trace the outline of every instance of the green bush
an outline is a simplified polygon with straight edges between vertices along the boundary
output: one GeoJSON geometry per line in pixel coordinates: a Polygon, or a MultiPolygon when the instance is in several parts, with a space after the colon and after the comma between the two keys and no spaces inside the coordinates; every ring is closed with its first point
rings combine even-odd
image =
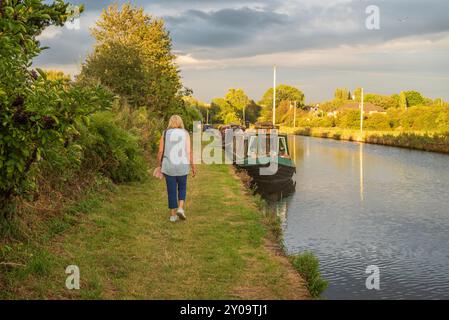
{"type": "Polygon", "coordinates": [[[312,119],[311,124],[314,127],[322,127],[324,128],[335,127],[335,118],[333,117],[323,116],[325,117],[316,117],[312,119]]]}
{"type": "Polygon", "coordinates": [[[364,123],[364,128],[370,130],[389,130],[391,129],[389,117],[385,114],[373,114],[368,116],[364,123]]]}
{"type": "Polygon", "coordinates": [[[125,130],[118,125],[115,116],[112,112],[106,111],[94,114],[90,119],[88,126],[81,128],[81,139],[79,143],[84,152],[83,167],[99,171],[117,183],[123,182],[140,181],[144,180],[147,176],[147,166],[143,154],[143,150],[139,143],[139,137],[125,130]]]}
{"type": "Polygon", "coordinates": [[[121,127],[130,132],[139,138],[139,144],[144,151],[149,155],[151,155],[157,152],[161,135],[166,126],[165,121],[154,112],[150,111],[147,107],[141,107],[136,109],[132,108],[124,101],[116,101],[118,102],[112,110],[116,116],[117,122],[121,127]]]}
{"type": "Polygon", "coordinates": [[[95,111],[108,108],[112,100],[111,96],[104,90],[99,87],[82,87],[75,85],[64,79],[50,80],[42,70],[28,70],[33,58],[43,50],[36,38],[48,25],[62,26],[67,18],[67,4],[62,1],[57,1],[53,4],[46,4],[38,0],[24,3],[20,1],[0,1],[0,141],[0,214],[7,216],[12,212],[13,199],[24,194],[29,186],[32,172],[35,166],[45,155],[46,151],[56,146],[67,147],[76,132],[76,123],[82,121],[95,111]]]}
{"type": "Polygon", "coordinates": [[[399,100],[392,96],[385,96],[377,94],[371,94],[369,93],[365,95],[364,100],[365,102],[369,102],[381,107],[385,109],[385,110],[393,108],[398,108],[399,106],[399,100]]]}
{"type": "Polygon", "coordinates": [[[310,252],[304,252],[304,253],[293,257],[293,265],[295,268],[305,280],[307,284],[309,291],[313,298],[319,298],[323,292],[328,288],[328,282],[322,278],[319,269],[319,260],[310,252]]]}
{"type": "Polygon", "coordinates": [[[358,110],[346,110],[341,112],[337,115],[336,124],[337,126],[341,128],[345,128],[356,129],[360,127],[360,111],[358,110]]]}

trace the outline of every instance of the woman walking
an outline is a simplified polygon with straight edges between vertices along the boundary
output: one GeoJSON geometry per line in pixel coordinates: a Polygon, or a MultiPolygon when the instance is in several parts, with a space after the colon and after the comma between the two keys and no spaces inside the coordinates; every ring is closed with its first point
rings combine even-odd
{"type": "Polygon", "coordinates": [[[187,177],[191,167],[193,178],[196,174],[196,169],[193,160],[193,153],[192,153],[189,133],[185,130],[182,118],[177,115],[173,115],[169,121],[168,127],[161,138],[158,153],[159,169],[165,177],[167,187],[168,199],[168,204],[170,211],[170,222],[176,222],[180,218],[186,220],[185,208],[185,204],[187,188],[187,177]]]}

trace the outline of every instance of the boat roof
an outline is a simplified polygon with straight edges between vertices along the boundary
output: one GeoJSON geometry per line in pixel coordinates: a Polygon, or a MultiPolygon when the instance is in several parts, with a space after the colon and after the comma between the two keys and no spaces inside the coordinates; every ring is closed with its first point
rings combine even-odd
{"type": "Polygon", "coordinates": [[[271,129],[275,129],[279,130],[280,128],[280,126],[276,125],[274,125],[270,122],[259,122],[255,124],[255,129],[264,129],[266,130],[271,129]]]}
{"type": "MultiPolygon", "coordinates": [[[[244,132],[245,135],[248,136],[253,136],[258,134],[258,129],[252,129],[244,132]]],[[[284,133],[279,133],[279,131],[278,130],[277,135],[280,137],[287,137],[288,135],[284,133]]],[[[267,136],[269,136],[271,135],[271,131],[268,130],[264,132],[267,136]]]]}

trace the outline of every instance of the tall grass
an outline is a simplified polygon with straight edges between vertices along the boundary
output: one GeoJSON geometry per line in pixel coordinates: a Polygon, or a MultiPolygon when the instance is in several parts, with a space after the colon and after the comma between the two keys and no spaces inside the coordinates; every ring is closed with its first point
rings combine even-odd
{"type": "Polygon", "coordinates": [[[306,282],[308,287],[309,291],[313,298],[319,298],[323,292],[328,288],[328,282],[322,278],[319,269],[319,261],[317,257],[313,253],[309,252],[305,252],[303,253],[292,257],[292,263],[295,268],[301,275],[306,282]]]}

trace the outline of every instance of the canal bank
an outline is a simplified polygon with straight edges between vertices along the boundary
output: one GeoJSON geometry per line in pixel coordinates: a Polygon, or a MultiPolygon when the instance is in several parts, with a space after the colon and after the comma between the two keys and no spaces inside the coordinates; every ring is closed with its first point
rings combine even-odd
{"type": "Polygon", "coordinates": [[[254,199],[244,188],[229,166],[203,165],[198,167],[198,176],[189,180],[189,190],[187,202],[187,221],[173,224],[168,221],[164,183],[153,178],[142,184],[120,185],[116,191],[92,195],[72,207],[64,217],[54,217],[37,233],[24,240],[2,245],[0,260],[0,298],[5,299],[225,299],[308,299],[309,295],[306,284],[279,249],[278,245],[254,199]],[[80,271],[80,290],[68,290],[65,286],[67,275],[65,271],[68,265],[77,265],[80,271]]]}
{"type": "Polygon", "coordinates": [[[410,132],[388,131],[364,131],[362,135],[361,135],[359,130],[334,128],[295,128],[282,126],[280,130],[282,133],[323,138],[327,138],[337,140],[356,141],[370,144],[374,144],[398,147],[403,148],[442,153],[449,154],[449,132],[445,133],[410,132]]]}

